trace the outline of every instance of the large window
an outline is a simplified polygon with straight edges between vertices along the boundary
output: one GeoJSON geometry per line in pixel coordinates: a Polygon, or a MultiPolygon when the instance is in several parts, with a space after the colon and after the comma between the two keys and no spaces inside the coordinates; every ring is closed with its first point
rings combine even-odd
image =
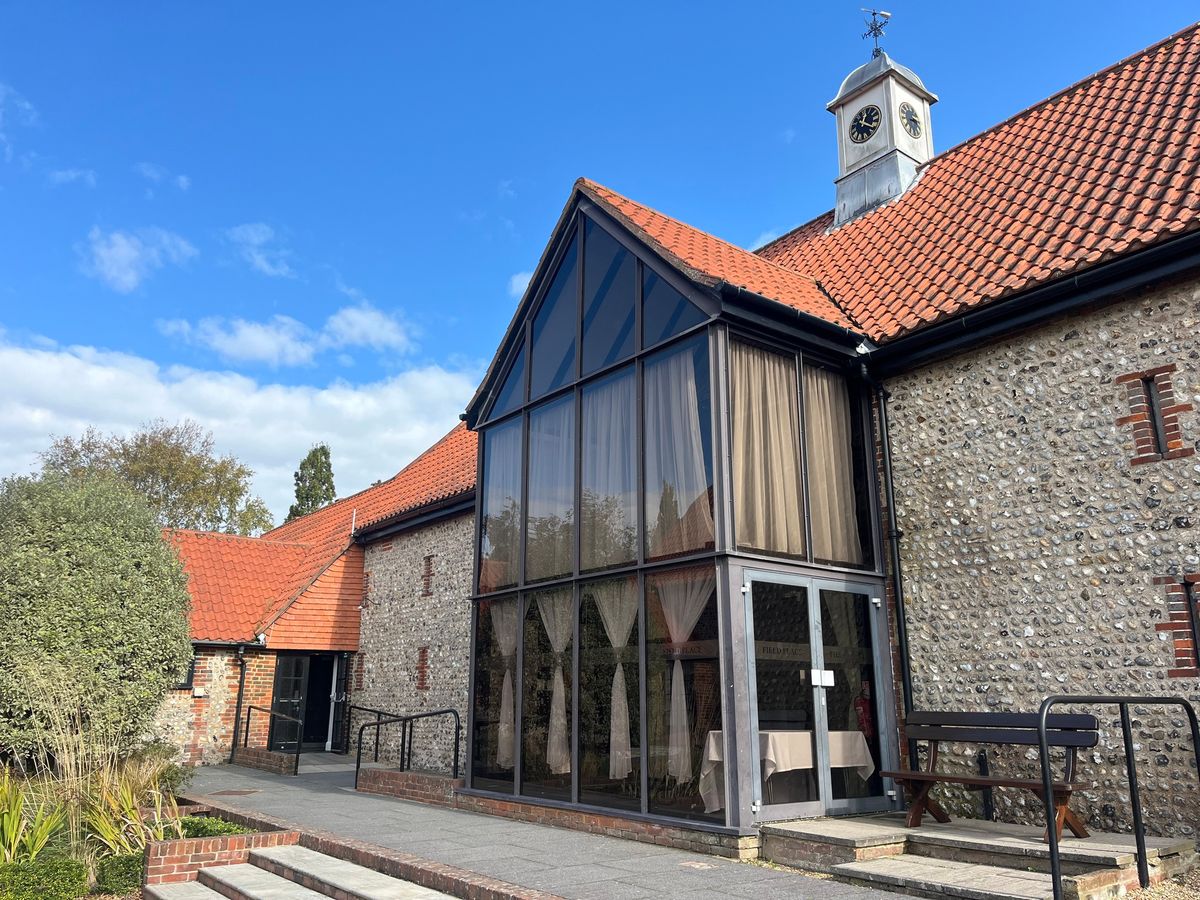
{"type": "Polygon", "coordinates": [[[528,513],[526,543],[526,581],[530,582],[569,575],[573,569],[575,455],[574,396],[567,395],[532,411],[529,416],[529,452],[528,513]]]}
{"type": "Polygon", "coordinates": [[[679,555],[713,547],[711,415],[707,342],[703,335],[648,359],[644,369],[644,413],[647,424],[645,446],[645,484],[646,558],[653,559],[679,555]]]}
{"type": "Polygon", "coordinates": [[[580,515],[581,539],[581,570],[588,571],[636,562],[637,552],[636,377],[632,367],[627,367],[613,375],[591,383],[582,390],[581,504],[580,515]]]}
{"type": "Polygon", "coordinates": [[[518,582],[522,520],[521,488],[522,454],[522,420],[512,419],[504,424],[488,429],[483,437],[483,481],[480,536],[479,590],[488,592],[514,585],[518,582]]]}
{"type": "Polygon", "coordinates": [[[571,707],[572,639],[574,631],[574,612],[573,589],[569,586],[526,594],[523,649],[522,762],[522,794],[570,801],[572,776],[571,707]]]}
{"type": "Polygon", "coordinates": [[[518,599],[514,597],[483,600],[476,604],[474,654],[472,770],[473,783],[477,788],[512,792],[515,757],[515,705],[516,659],[518,632],[518,599]]]}

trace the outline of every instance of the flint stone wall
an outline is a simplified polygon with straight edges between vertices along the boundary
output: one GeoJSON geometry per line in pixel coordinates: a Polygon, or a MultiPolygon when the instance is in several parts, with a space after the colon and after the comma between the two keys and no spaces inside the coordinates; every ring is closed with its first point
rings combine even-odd
{"type": "MultiPolygon", "coordinates": [[[[1131,412],[1121,375],[1173,363],[1175,402],[1194,405],[1179,418],[1185,446],[1200,448],[1200,283],[1192,279],[1158,287],[1116,305],[1080,313],[889,381],[891,434],[917,709],[1036,711],[1045,696],[1056,693],[1169,694],[1200,704],[1200,679],[1168,675],[1177,666],[1171,633],[1154,628],[1167,619],[1167,596],[1158,579],[1200,572],[1200,455],[1131,466],[1135,451],[1131,429],[1116,422],[1131,412]]],[[[1145,819],[1154,833],[1194,835],[1200,822],[1200,795],[1185,717],[1175,711],[1136,709],[1134,725],[1145,819]]],[[[1132,826],[1118,714],[1113,708],[1096,710],[1102,721],[1102,747],[1082,754],[1079,775],[1099,785],[1072,803],[1097,830],[1129,830],[1132,826]]],[[[1036,800],[1026,793],[996,791],[997,813],[1001,819],[1032,821],[1041,813],[1036,800]]],[[[1037,776],[1036,751],[992,751],[993,773],[1037,776]]],[[[973,770],[976,748],[958,747],[944,759],[973,770]]],[[[957,811],[977,810],[978,799],[962,795],[957,811]]]]}
{"type": "MultiPolygon", "coordinates": [[[[355,705],[408,714],[445,708],[458,710],[464,730],[460,747],[460,771],[465,762],[470,640],[470,597],[473,560],[474,516],[469,513],[367,545],[366,552],[367,587],[361,634],[361,690],[356,692],[355,705]]],[[[453,754],[453,730],[449,716],[416,722],[412,768],[449,773],[453,754]]],[[[398,762],[400,727],[392,725],[381,729],[380,762],[398,762]]],[[[374,718],[357,712],[352,722],[351,742],[356,739],[359,726],[374,718]]],[[[374,748],[370,730],[364,742],[364,761],[374,748]]]]}

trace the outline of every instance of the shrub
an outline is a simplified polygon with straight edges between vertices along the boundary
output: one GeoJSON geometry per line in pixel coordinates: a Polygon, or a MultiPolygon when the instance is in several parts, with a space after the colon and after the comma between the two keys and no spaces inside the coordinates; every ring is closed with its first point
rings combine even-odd
{"type": "Polygon", "coordinates": [[[220,818],[205,816],[185,816],[180,820],[183,836],[187,838],[198,838],[251,833],[254,830],[220,818]]]}
{"type": "Polygon", "coordinates": [[[144,853],[128,853],[102,858],[97,865],[95,888],[98,892],[121,895],[134,892],[141,886],[144,866],[144,853]]]}
{"type": "Polygon", "coordinates": [[[65,756],[84,754],[81,769],[91,768],[91,758],[123,755],[140,744],[166,692],[183,676],[192,653],[189,636],[187,580],[175,550],[166,542],[145,501],[111,479],[92,477],[0,480],[0,648],[0,746],[61,771],[65,756]]]}
{"type": "Polygon", "coordinates": [[[0,863],[32,862],[62,828],[65,817],[64,811],[59,807],[44,801],[36,806],[26,795],[24,787],[5,769],[0,780],[0,863]]]}
{"type": "Polygon", "coordinates": [[[34,861],[14,863],[0,865],[0,898],[7,900],[75,900],[88,894],[88,873],[85,865],[68,857],[44,855],[34,861]]]}

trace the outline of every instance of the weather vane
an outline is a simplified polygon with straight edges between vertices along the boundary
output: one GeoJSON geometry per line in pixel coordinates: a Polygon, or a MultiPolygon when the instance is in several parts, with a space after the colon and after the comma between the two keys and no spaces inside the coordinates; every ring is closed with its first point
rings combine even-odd
{"type": "Polygon", "coordinates": [[[865,21],[868,30],[861,35],[863,39],[870,38],[874,39],[873,59],[879,56],[884,52],[879,43],[881,38],[885,36],[885,29],[891,17],[891,13],[886,11],[867,8],[861,10],[870,14],[872,19],[865,21]]]}

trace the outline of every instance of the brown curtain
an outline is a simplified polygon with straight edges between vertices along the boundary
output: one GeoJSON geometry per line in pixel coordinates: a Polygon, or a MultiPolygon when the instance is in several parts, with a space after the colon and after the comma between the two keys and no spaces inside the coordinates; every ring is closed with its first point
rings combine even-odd
{"type": "Polygon", "coordinates": [[[863,565],[864,557],[857,517],[853,457],[850,396],[845,379],[835,372],[809,366],[804,366],[804,389],[808,462],[808,484],[814,560],[863,565]]]}
{"type": "Polygon", "coordinates": [[[798,556],[805,553],[799,440],[800,428],[795,359],[735,341],[731,345],[732,462],[736,511],[736,534],[737,546],[798,556]]]}

